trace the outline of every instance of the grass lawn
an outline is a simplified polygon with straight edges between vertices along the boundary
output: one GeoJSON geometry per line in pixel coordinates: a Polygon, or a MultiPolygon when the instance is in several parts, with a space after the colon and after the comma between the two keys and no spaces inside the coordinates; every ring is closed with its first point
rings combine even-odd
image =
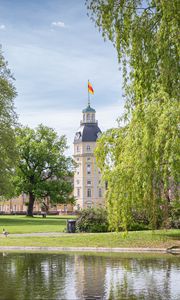
{"type": "Polygon", "coordinates": [[[24,216],[0,216],[0,235],[1,233],[3,228],[10,233],[17,233],[48,232],[63,232],[66,227],[66,223],[67,219],[71,219],[76,217],[74,216],[47,216],[46,218],[42,218],[42,216],[34,216],[33,218],[24,216]]]}
{"type": "Polygon", "coordinates": [[[122,233],[95,233],[67,234],[57,237],[13,237],[13,235],[10,235],[6,238],[2,236],[0,239],[0,246],[29,246],[64,247],[144,247],[163,248],[167,248],[173,246],[180,246],[180,230],[167,230],[169,231],[161,230],[153,231],[147,231],[129,232],[125,238],[122,233]]]}

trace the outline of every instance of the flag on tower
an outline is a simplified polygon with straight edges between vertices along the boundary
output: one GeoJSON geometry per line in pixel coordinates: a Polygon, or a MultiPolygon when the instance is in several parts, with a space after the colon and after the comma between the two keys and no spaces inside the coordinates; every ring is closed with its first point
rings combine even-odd
{"type": "Polygon", "coordinates": [[[90,82],[88,80],[88,92],[92,94],[94,94],[94,91],[92,86],[90,82]]]}

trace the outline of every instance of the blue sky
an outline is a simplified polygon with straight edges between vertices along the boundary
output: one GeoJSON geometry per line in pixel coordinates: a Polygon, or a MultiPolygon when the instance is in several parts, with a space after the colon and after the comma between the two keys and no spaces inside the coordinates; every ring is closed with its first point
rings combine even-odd
{"type": "Polygon", "coordinates": [[[41,123],[54,128],[60,134],[66,134],[70,148],[67,154],[72,154],[72,146],[74,134],[79,125],[82,110],[87,104],[87,80],[89,79],[92,84],[95,91],[95,95],[91,97],[91,106],[96,109],[96,118],[98,119],[100,128],[104,131],[109,128],[117,125],[116,120],[123,110],[121,75],[115,50],[110,42],[104,42],[101,35],[98,30],[89,18],[88,18],[84,0],[0,0],[0,41],[5,57],[16,80],[15,84],[17,89],[18,96],[15,100],[16,110],[19,116],[19,121],[24,125],[34,127],[41,123]]]}

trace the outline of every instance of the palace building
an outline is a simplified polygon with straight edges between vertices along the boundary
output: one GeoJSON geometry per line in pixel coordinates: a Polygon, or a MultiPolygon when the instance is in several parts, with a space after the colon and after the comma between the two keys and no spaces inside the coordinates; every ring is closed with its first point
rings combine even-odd
{"type": "MultiPolygon", "coordinates": [[[[74,176],[74,195],[76,199],[76,203],[74,207],[70,204],[52,204],[48,202],[49,209],[49,213],[55,213],[59,214],[76,212],[81,209],[91,207],[97,207],[104,206],[105,202],[104,197],[105,189],[105,185],[101,180],[101,176],[100,171],[97,166],[95,157],[94,152],[96,145],[97,138],[101,135],[101,131],[98,126],[98,122],[95,117],[96,111],[90,106],[90,102],[88,102],[88,106],[82,111],[83,115],[83,119],[80,123],[80,126],[75,135],[74,142],[74,159],[77,165],[74,176]]],[[[28,195],[23,194],[18,197],[15,197],[9,200],[7,200],[0,198],[0,214],[26,214],[28,198],[28,195]]],[[[34,213],[38,215],[41,211],[41,205],[39,201],[36,201],[34,205],[34,213]]]]}
{"type": "Polygon", "coordinates": [[[78,210],[89,207],[95,207],[104,206],[105,203],[104,198],[105,187],[101,180],[101,174],[96,164],[96,160],[94,155],[94,151],[96,146],[96,142],[97,138],[101,135],[101,131],[98,126],[98,122],[95,117],[96,111],[90,106],[90,102],[88,102],[88,106],[82,111],[83,115],[83,119],[80,123],[80,126],[75,135],[74,142],[74,159],[77,164],[76,170],[74,176],[74,195],[77,200],[75,210],[78,210]]]}

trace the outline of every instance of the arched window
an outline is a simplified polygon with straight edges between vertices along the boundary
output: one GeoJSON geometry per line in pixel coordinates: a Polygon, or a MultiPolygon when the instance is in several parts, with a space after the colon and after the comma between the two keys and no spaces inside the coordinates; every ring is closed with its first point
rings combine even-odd
{"type": "Polygon", "coordinates": [[[102,197],[102,190],[103,189],[99,188],[99,197],[102,197]]]}
{"type": "Polygon", "coordinates": [[[91,189],[89,187],[87,190],[87,197],[91,197],[91,189]]]}
{"type": "Polygon", "coordinates": [[[87,114],[87,121],[90,121],[90,114],[87,114]]]}

